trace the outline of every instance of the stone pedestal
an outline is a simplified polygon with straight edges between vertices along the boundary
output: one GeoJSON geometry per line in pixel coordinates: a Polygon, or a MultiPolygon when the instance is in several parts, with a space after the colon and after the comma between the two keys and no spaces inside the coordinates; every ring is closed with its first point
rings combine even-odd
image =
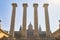
{"type": "Polygon", "coordinates": [[[9,37],[8,40],[16,40],[16,38],[14,37],[9,37]]]}
{"type": "Polygon", "coordinates": [[[27,38],[23,37],[19,40],[27,40],[27,38]]]}
{"type": "Polygon", "coordinates": [[[39,35],[38,37],[34,37],[34,40],[40,40],[40,39],[39,35]]]}

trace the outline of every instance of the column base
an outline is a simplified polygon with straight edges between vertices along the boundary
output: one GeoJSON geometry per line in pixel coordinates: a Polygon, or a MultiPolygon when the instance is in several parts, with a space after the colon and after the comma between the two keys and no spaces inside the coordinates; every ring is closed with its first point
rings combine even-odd
{"type": "Polygon", "coordinates": [[[21,39],[19,40],[27,40],[27,36],[25,35],[21,35],[21,39]]]}
{"type": "Polygon", "coordinates": [[[14,37],[9,37],[8,40],[16,40],[16,38],[14,37]]]}
{"type": "Polygon", "coordinates": [[[33,39],[35,40],[40,40],[40,38],[38,37],[36,38],[33,39]]]}
{"type": "Polygon", "coordinates": [[[27,40],[27,37],[21,37],[21,39],[19,40],[27,40]]]}
{"type": "Polygon", "coordinates": [[[35,36],[34,39],[35,40],[40,40],[40,37],[39,36],[35,36]]]}

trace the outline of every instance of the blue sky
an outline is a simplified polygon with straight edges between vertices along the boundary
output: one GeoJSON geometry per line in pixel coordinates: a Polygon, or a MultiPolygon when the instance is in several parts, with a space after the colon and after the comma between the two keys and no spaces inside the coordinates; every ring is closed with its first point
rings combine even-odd
{"type": "Polygon", "coordinates": [[[20,26],[21,24],[22,26],[22,22],[23,10],[23,6],[22,5],[23,3],[27,3],[28,4],[27,13],[27,29],[29,24],[31,22],[34,27],[33,23],[34,25],[34,14],[33,3],[38,3],[38,22],[39,20],[38,24],[41,25],[42,30],[45,31],[46,30],[45,25],[45,21],[44,10],[43,5],[44,3],[48,3],[49,5],[48,9],[49,13],[50,25],[51,30],[52,32],[56,31],[59,27],[59,21],[58,21],[60,18],[60,0],[0,0],[0,18],[2,21],[2,29],[4,30],[8,30],[9,32],[10,28],[11,17],[12,11],[12,5],[10,4],[15,3],[17,3],[18,6],[16,11],[16,15],[15,26],[15,30],[19,30],[20,26]]]}

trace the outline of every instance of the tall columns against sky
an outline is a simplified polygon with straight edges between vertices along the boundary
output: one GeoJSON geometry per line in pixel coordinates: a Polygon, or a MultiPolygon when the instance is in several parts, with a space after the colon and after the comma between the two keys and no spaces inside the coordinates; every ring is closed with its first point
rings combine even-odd
{"type": "Polygon", "coordinates": [[[45,15],[46,27],[46,35],[47,37],[50,33],[50,27],[49,20],[48,9],[49,4],[44,4],[43,6],[45,11],[45,15]]]}
{"type": "Polygon", "coordinates": [[[12,13],[11,22],[10,29],[10,33],[14,38],[14,31],[15,19],[16,10],[17,4],[16,3],[12,3],[12,8],[13,6],[12,13]]]}
{"type": "Polygon", "coordinates": [[[26,31],[26,27],[27,15],[27,9],[28,5],[25,3],[23,3],[23,22],[22,26],[23,24],[22,32],[22,36],[25,37],[27,36],[26,33],[27,35],[26,31]]]}
{"type": "Polygon", "coordinates": [[[38,4],[34,3],[36,4],[33,4],[34,10],[34,36],[36,36],[37,38],[38,34],[38,16],[37,12],[39,12],[37,10],[38,4]]]}
{"type": "MultiPolygon", "coordinates": [[[[28,5],[25,3],[23,3],[23,20],[22,24],[23,28],[22,29],[22,36],[25,37],[27,36],[26,33],[27,35],[26,31],[26,27],[27,15],[27,9],[28,5]]],[[[37,38],[38,34],[38,9],[37,11],[38,4],[34,3],[33,5],[34,9],[34,36],[36,36],[37,38]]],[[[10,28],[10,33],[13,37],[14,35],[14,30],[15,18],[16,10],[17,4],[16,3],[12,3],[13,10],[12,11],[12,15],[10,28]]],[[[48,9],[48,4],[44,4],[43,6],[45,11],[45,15],[46,27],[46,35],[48,36],[50,33],[50,26],[49,22],[48,9]]]]}

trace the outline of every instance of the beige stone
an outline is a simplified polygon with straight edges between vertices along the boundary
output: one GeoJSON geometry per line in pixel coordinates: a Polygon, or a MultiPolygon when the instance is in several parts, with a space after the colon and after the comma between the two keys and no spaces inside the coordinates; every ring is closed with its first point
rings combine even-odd
{"type": "Polygon", "coordinates": [[[38,9],[37,11],[38,4],[36,3],[33,4],[34,10],[34,36],[36,37],[40,36],[38,34],[38,9]]]}
{"type": "Polygon", "coordinates": [[[23,25],[22,31],[22,35],[23,37],[27,37],[26,31],[26,27],[27,15],[27,8],[28,6],[25,2],[23,5],[23,22],[22,27],[23,25]]]}
{"type": "Polygon", "coordinates": [[[0,39],[4,37],[5,35],[5,37],[9,37],[9,34],[3,30],[1,28],[0,31],[0,39]]]}
{"type": "Polygon", "coordinates": [[[46,23],[45,21],[46,27],[46,36],[50,35],[51,31],[50,30],[49,18],[48,11],[48,7],[49,3],[48,5],[47,3],[43,5],[45,12],[45,19],[46,23]]]}
{"type": "MultiPolygon", "coordinates": [[[[11,20],[10,30],[9,34],[13,36],[11,37],[14,37],[14,33],[15,21],[16,10],[17,4],[16,3],[12,3],[12,7],[13,7],[12,11],[12,15],[11,20]]],[[[15,38],[11,39],[13,40],[15,38]]]]}

